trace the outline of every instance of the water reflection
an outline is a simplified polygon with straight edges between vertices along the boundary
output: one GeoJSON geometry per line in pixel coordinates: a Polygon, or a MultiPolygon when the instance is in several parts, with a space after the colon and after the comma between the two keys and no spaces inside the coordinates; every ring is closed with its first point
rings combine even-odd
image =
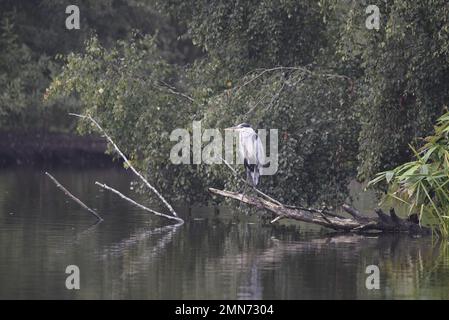
{"type": "Polygon", "coordinates": [[[92,226],[92,217],[66,199],[38,170],[12,170],[0,172],[0,298],[45,298],[164,299],[334,299],[428,298],[449,299],[449,257],[447,244],[435,241],[431,238],[413,238],[406,236],[392,236],[366,237],[354,235],[336,235],[303,225],[283,225],[276,227],[262,222],[257,218],[242,216],[230,210],[205,208],[178,210],[187,222],[181,226],[173,225],[165,226],[165,221],[157,219],[131,206],[110,194],[99,191],[92,183],[96,180],[104,181],[124,191],[129,188],[130,177],[114,169],[103,170],[55,172],[55,176],[75,194],[104,215],[105,221],[92,226]],[[70,264],[77,264],[81,271],[81,290],[69,291],[65,289],[65,267],[70,264]],[[380,290],[367,290],[365,268],[372,263],[380,267],[380,290]]]}

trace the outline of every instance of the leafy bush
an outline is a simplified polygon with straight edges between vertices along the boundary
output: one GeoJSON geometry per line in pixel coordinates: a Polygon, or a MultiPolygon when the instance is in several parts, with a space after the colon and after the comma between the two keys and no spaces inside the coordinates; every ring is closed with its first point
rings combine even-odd
{"type": "Polygon", "coordinates": [[[449,236],[449,120],[449,113],[446,113],[438,119],[434,135],[429,136],[424,139],[425,143],[420,149],[416,150],[412,147],[411,148],[416,158],[416,160],[403,164],[391,170],[379,173],[376,178],[369,182],[369,186],[385,181],[389,185],[388,193],[388,197],[393,199],[399,204],[404,204],[408,207],[409,214],[415,213],[419,215],[419,220],[438,226],[440,233],[446,237],[449,236]]]}

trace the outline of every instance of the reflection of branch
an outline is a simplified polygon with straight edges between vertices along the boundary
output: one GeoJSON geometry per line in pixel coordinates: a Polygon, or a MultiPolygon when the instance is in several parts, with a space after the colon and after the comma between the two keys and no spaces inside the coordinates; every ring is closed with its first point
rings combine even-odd
{"type": "Polygon", "coordinates": [[[183,223],[184,223],[183,219],[173,216],[164,214],[148,208],[138,203],[124,195],[115,189],[106,185],[107,184],[102,184],[98,182],[95,182],[95,184],[116,194],[122,198],[123,199],[144,210],[152,213],[158,216],[160,216],[168,219],[175,220],[182,224],[183,223]]]}
{"type": "Polygon", "coordinates": [[[145,240],[149,237],[153,235],[167,233],[159,240],[157,245],[152,249],[153,253],[156,252],[166,246],[170,241],[182,223],[177,223],[177,224],[160,227],[150,230],[145,230],[145,231],[132,234],[129,238],[125,239],[114,245],[110,248],[103,251],[102,256],[112,255],[113,256],[122,255],[126,249],[140,242],[145,240]]]}
{"type": "Polygon", "coordinates": [[[85,238],[86,237],[94,233],[96,230],[101,221],[97,220],[96,222],[84,230],[79,232],[75,235],[73,240],[66,243],[66,245],[73,245],[79,242],[85,238]]]}
{"type": "MultiPolygon", "coordinates": [[[[154,261],[155,256],[163,252],[164,248],[172,242],[174,237],[182,224],[183,223],[176,223],[178,224],[156,228],[152,230],[146,230],[142,232],[137,232],[133,234],[128,238],[118,243],[103,251],[100,256],[104,258],[108,256],[116,258],[126,255],[130,260],[128,265],[137,266],[141,266],[144,268],[144,272],[147,272],[147,268],[150,263],[154,261]],[[135,246],[155,235],[161,235],[154,246],[152,246],[151,250],[137,250],[137,256],[130,255],[131,247],[135,246]]],[[[125,268],[120,277],[122,280],[133,274],[140,272],[141,271],[133,267],[129,269],[125,268]]]]}
{"type": "Polygon", "coordinates": [[[175,211],[162,195],[158,192],[156,188],[154,187],[135,169],[127,158],[101,126],[100,126],[96,120],[94,120],[89,114],[88,116],[71,113],[68,114],[74,116],[84,119],[87,119],[93,123],[104,135],[107,139],[113,146],[117,152],[122,158],[125,162],[128,167],[144,182],[147,187],[151,189],[170,211],[174,217],[178,217],[175,211]]]}
{"type": "Polygon", "coordinates": [[[56,187],[63,191],[65,195],[67,195],[69,197],[78,204],[89,212],[96,217],[98,221],[103,221],[102,217],[98,215],[98,213],[94,210],[90,208],[72,194],[61,184],[50,174],[47,172],[44,173],[55,183],[56,187]]]}

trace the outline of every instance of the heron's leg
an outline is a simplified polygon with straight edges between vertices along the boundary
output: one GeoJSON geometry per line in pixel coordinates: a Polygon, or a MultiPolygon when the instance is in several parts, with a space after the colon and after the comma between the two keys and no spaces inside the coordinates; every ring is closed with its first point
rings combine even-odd
{"type": "MultiPolygon", "coordinates": [[[[258,199],[258,204],[255,206],[259,209],[263,209],[264,207],[262,203],[262,202],[259,197],[256,197],[257,201],[258,199]]],[[[255,192],[257,192],[256,189],[256,187],[254,186],[252,186],[252,190],[255,192]]]]}
{"type": "MultiPolygon", "coordinates": [[[[247,185],[246,182],[241,193],[242,194],[241,197],[241,201],[239,202],[239,206],[238,206],[240,210],[240,208],[242,203],[248,187],[248,183],[247,185]]],[[[247,173],[247,178],[248,176],[248,171],[247,173]]]]}
{"type": "Polygon", "coordinates": [[[245,195],[248,188],[248,187],[245,183],[245,185],[242,191],[241,201],[243,201],[243,199],[245,195]]]}
{"type": "Polygon", "coordinates": [[[254,188],[253,183],[252,177],[250,172],[248,168],[246,171],[247,177],[246,182],[247,182],[244,187],[244,190],[242,195],[242,199],[243,201],[243,196],[244,196],[249,186],[252,186],[250,187],[254,188]]]}
{"type": "Polygon", "coordinates": [[[239,204],[239,209],[243,201],[244,197],[246,193],[247,187],[248,187],[245,183],[245,185],[241,193],[242,193],[241,198],[241,200],[239,204]]]}

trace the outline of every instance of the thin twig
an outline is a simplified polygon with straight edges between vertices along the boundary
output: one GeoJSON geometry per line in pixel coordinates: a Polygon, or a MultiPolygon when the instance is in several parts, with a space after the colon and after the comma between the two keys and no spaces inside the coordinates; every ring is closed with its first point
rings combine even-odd
{"type": "Polygon", "coordinates": [[[127,165],[145,184],[148,187],[153,191],[169,210],[173,216],[178,217],[175,211],[172,207],[160,193],[135,169],[127,158],[118,147],[105,131],[90,115],[86,116],[73,113],[68,114],[74,116],[81,118],[90,120],[104,135],[107,139],[114,147],[115,149],[125,162],[127,165]]]}
{"type": "Polygon", "coordinates": [[[285,82],[283,82],[281,87],[275,95],[273,95],[269,105],[266,110],[268,110],[273,106],[276,99],[279,99],[279,97],[281,93],[285,86],[285,82]]]}
{"type": "Polygon", "coordinates": [[[180,223],[184,223],[184,220],[178,217],[164,214],[156,211],[152,209],[146,207],[140,204],[135,201],[124,195],[120,192],[113,188],[108,186],[108,185],[97,182],[94,183],[104,189],[108,190],[116,194],[122,198],[123,199],[127,201],[144,210],[154,214],[158,216],[177,221],[180,223]]]}
{"type": "Polygon", "coordinates": [[[77,203],[82,207],[95,216],[99,221],[103,221],[103,218],[94,210],[90,208],[72,194],[59,182],[50,174],[47,172],[44,173],[55,183],[55,184],[57,188],[58,188],[65,193],[64,194],[71,198],[71,199],[77,203]]]}
{"type": "Polygon", "coordinates": [[[269,93],[266,93],[263,97],[258,100],[250,109],[250,110],[245,113],[245,116],[249,115],[250,113],[254,111],[259,104],[261,104],[264,99],[269,96],[269,93]]]}
{"type": "Polygon", "coordinates": [[[263,76],[264,74],[275,71],[289,70],[292,71],[301,71],[307,74],[314,76],[329,78],[337,78],[349,80],[351,78],[350,77],[343,75],[327,73],[321,73],[309,70],[309,69],[302,67],[296,66],[298,67],[288,67],[278,66],[280,67],[276,67],[268,69],[262,69],[262,71],[254,77],[236,88],[236,93],[234,94],[238,94],[241,89],[246,86],[263,76]]]}
{"type": "Polygon", "coordinates": [[[284,215],[280,215],[278,216],[271,221],[270,223],[272,224],[281,219],[284,218],[284,215]]]}
{"type": "Polygon", "coordinates": [[[162,81],[158,81],[166,88],[167,88],[170,93],[177,95],[189,100],[192,103],[196,101],[191,97],[188,95],[183,93],[176,90],[176,88],[161,80],[162,81]]]}

